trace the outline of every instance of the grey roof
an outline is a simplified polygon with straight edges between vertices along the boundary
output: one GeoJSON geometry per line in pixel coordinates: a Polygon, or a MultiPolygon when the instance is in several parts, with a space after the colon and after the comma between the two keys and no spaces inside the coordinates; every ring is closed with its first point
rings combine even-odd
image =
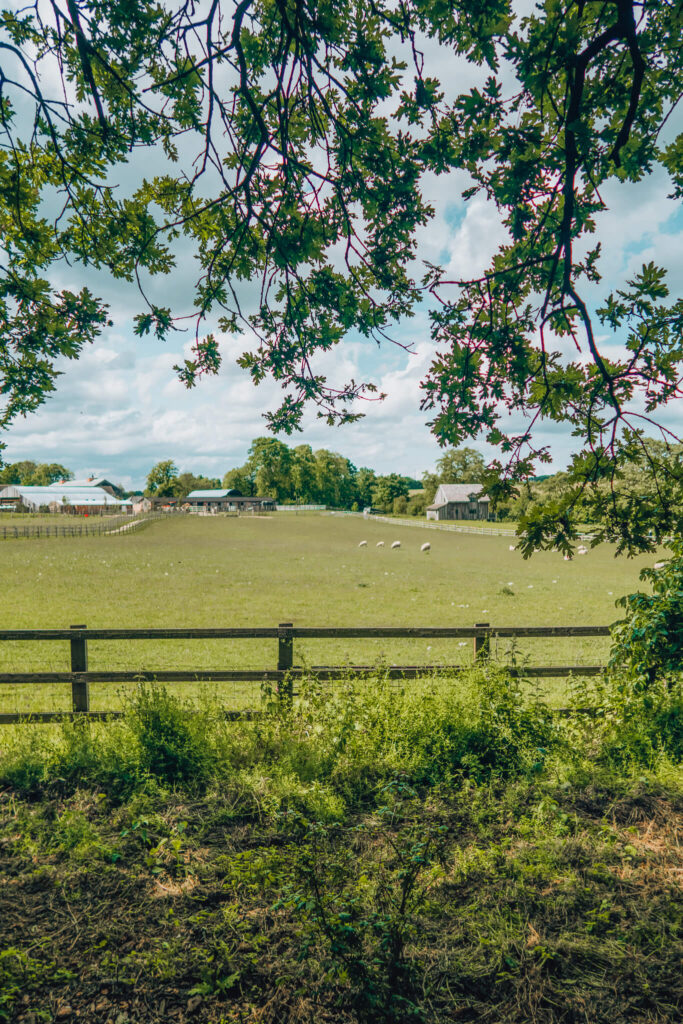
{"type": "Polygon", "coordinates": [[[198,489],[200,490],[194,490],[187,495],[188,499],[194,498],[197,499],[218,499],[227,497],[230,492],[226,489],[208,489],[204,490],[198,489]]]}
{"type": "MultiPolygon", "coordinates": [[[[478,495],[483,489],[483,485],[479,483],[463,484],[440,484],[437,490],[435,501],[437,496],[444,502],[465,502],[469,501],[471,495],[478,495]]],[[[482,495],[477,501],[489,501],[488,496],[482,495]]]]}

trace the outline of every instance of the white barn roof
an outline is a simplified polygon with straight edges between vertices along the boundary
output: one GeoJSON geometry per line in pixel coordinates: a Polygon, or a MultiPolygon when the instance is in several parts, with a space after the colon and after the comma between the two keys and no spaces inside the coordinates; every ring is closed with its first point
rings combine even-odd
{"type": "Polygon", "coordinates": [[[129,501],[121,501],[99,487],[80,485],[74,486],[71,482],[63,484],[55,484],[47,486],[13,485],[0,489],[0,497],[13,497],[20,498],[27,505],[38,507],[52,503],[83,506],[108,506],[117,507],[130,505],[129,501]]]}

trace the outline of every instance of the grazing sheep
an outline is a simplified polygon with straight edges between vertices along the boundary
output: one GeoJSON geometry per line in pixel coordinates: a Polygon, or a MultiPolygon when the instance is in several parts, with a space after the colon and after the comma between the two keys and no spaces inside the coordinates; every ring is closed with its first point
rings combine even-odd
{"type": "Polygon", "coordinates": [[[420,550],[423,552],[429,552],[431,549],[431,545],[429,542],[425,542],[421,547],[420,550]]]}
{"type": "Polygon", "coordinates": [[[365,547],[367,546],[367,542],[368,541],[364,540],[359,543],[359,548],[365,547]]]}
{"type": "Polygon", "coordinates": [[[401,542],[399,541],[394,541],[391,545],[392,550],[393,549],[397,549],[401,547],[401,542]]]}
{"type": "Polygon", "coordinates": [[[572,560],[572,556],[568,554],[565,554],[563,557],[565,561],[570,561],[572,560]]]}
{"type": "Polygon", "coordinates": [[[577,552],[579,555],[583,555],[587,554],[587,550],[589,550],[584,546],[580,546],[577,548],[577,552]]]}
{"type": "Polygon", "coordinates": [[[516,550],[516,546],[514,545],[509,545],[509,551],[514,551],[516,550]]]}
{"type": "Polygon", "coordinates": [[[385,546],[384,541],[378,541],[376,545],[377,548],[382,548],[385,546]]]}
{"type": "Polygon", "coordinates": [[[666,561],[660,561],[654,564],[654,570],[658,570],[662,568],[667,564],[666,561]]]}

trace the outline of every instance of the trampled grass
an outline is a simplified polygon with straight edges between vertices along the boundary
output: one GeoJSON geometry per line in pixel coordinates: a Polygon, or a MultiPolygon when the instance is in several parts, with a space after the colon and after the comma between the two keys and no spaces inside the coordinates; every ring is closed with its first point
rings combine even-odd
{"type": "MultiPolygon", "coordinates": [[[[566,563],[559,554],[541,553],[524,562],[509,538],[429,531],[333,515],[288,516],[284,514],[263,518],[171,518],[129,537],[38,540],[0,544],[1,609],[4,628],[43,628],[85,624],[91,627],[271,626],[283,621],[312,626],[391,625],[469,626],[483,621],[496,625],[608,624],[618,618],[616,597],[639,587],[638,571],[656,558],[617,559],[606,545],[566,563]],[[420,547],[428,538],[432,551],[422,554],[420,547]],[[402,542],[400,550],[390,550],[394,539],[402,542]]],[[[277,641],[145,641],[137,642],[90,642],[90,669],[145,669],[274,668],[277,656],[277,641]]],[[[295,642],[295,663],[325,664],[390,662],[408,664],[467,664],[472,654],[470,641],[438,641],[357,640],[295,642]]],[[[519,642],[516,657],[538,664],[604,663],[608,650],[607,639],[519,642]]],[[[0,671],[69,670],[67,642],[0,644],[0,671]]],[[[0,692],[2,710],[68,708],[69,687],[47,686],[12,688],[2,686],[0,692]]],[[[219,687],[228,703],[251,704],[259,688],[226,683],[219,687]]],[[[120,686],[92,685],[93,709],[118,706],[120,686]]],[[[566,682],[541,684],[552,699],[561,699],[566,682]]],[[[492,656],[506,660],[508,641],[496,644],[492,656]]]]}

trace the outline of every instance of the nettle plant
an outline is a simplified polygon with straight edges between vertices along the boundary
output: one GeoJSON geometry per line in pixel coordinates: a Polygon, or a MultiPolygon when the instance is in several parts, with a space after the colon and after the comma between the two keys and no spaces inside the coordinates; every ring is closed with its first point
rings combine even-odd
{"type": "Polygon", "coordinates": [[[680,682],[683,665],[683,541],[677,539],[672,545],[672,557],[655,567],[642,570],[639,578],[650,583],[653,591],[649,594],[640,591],[621,597],[617,603],[626,610],[625,618],[616,623],[612,631],[613,644],[610,665],[618,669],[626,669],[640,688],[651,688],[657,680],[666,680],[670,686],[675,682],[680,682]]]}

